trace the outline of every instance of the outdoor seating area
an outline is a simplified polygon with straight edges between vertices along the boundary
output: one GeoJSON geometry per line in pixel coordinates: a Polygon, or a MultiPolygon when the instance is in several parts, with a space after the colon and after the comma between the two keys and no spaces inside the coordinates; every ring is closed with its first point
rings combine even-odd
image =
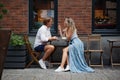
{"type": "MultiPolygon", "coordinates": [[[[95,35],[91,34],[93,35],[79,35],[79,38],[82,40],[84,44],[84,49],[86,50],[84,50],[86,62],[87,62],[89,66],[94,67],[99,67],[103,68],[104,66],[103,62],[104,64],[103,57],[103,52],[105,55],[103,48],[102,49],[101,35],[99,34],[93,34],[95,35]],[[94,62],[96,59],[97,57],[97,63],[94,63],[94,62]]],[[[56,65],[60,64],[62,56],[62,50],[66,45],[67,47],[68,43],[65,39],[59,38],[59,40],[53,41],[48,43],[53,45],[57,48],[55,50],[48,60],[48,66],[51,67],[51,65],[56,65]]],[[[42,52],[37,52],[33,50],[31,43],[29,39],[29,36],[28,35],[24,35],[25,42],[26,44],[27,52],[31,57],[31,61],[28,62],[26,66],[26,68],[29,68],[32,64],[36,65],[36,62],[38,66],[39,65],[38,61],[40,57],[42,54],[42,52]]],[[[112,64],[112,61],[109,63],[112,64]]],[[[112,66],[111,64],[110,68],[112,66]]],[[[119,66],[118,64],[117,66],[119,66]]]]}
{"type": "MultiPolygon", "coordinates": [[[[103,55],[102,57],[103,52],[101,44],[101,36],[99,35],[88,35],[86,36],[82,36],[78,37],[83,41],[85,47],[86,47],[84,51],[85,53],[86,61],[87,61],[89,66],[99,66],[103,67],[103,55]],[[91,61],[91,57],[92,53],[96,53],[96,54],[100,53],[100,63],[95,65],[95,64],[93,65],[91,61]],[[99,47],[96,49],[97,50],[91,48],[91,45],[93,45],[92,43],[92,39],[95,43],[97,40],[97,44],[93,43],[99,47]]],[[[68,44],[67,40],[60,38],[58,38],[58,40],[50,42],[48,43],[53,45],[57,48],[55,50],[48,60],[49,64],[49,66],[52,65],[60,64],[62,57],[62,49],[68,45],[68,44]],[[59,55],[58,53],[59,51],[59,55]],[[55,58],[57,59],[54,59],[55,58]]],[[[39,65],[38,60],[39,59],[42,52],[37,52],[32,49],[32,46],[29,40],[29,36],[28,35],[24,35],[25,42],[26,44],[27,52],[31,57],[32,58],[31,61],[30,60],[26,66],[26,68],[30,67],[31,64],[35,62],[36,63],[39,65]]]]}
{"type": "MultiPolygon", "coordinates": [[[[35,52],[32,47],[30,39],[30,36],[26,35],[24,35],[25,45],[26,43],[27,53],[31,56],[31,60],[27,63],[25,68],[23,69],[4,69],[3,71],[2,80],[12,80],[16,79],[27,80],[40,80],[38,79],[47,80],[55,80],[68,79],[68,78],[69,76],[70,78],[69,79],[74,80],[75,79],[89,80],[90,77],[93,80],[117,80],[119,79],[119,75],[120,69],[119,65],[115,66],[117,67],[113,67],[112,65],[103,65],[103,56],[104,50],[103,52],[101,38],[103,36],[96,34],[98,35],[79,35],[79,38],[83,41],[84,45],[84,51],[86,60],[89,66],[93,67],[95,70],[95,72],[90,74],[88,73],[84,73],[80,74],[67,72],[63,73],[64,72],[59,73],[55,73],[54,71],[56,67],[60,64],[62,54],[61,51],[62,48],[68,45],[67,41],[64,39],[59,38],[59,40],[51,42],[48,43],[51,44],[55,45],[58,49],[56,49],[54,53],[51,56],[49,60],[49,62],[48,69],[46,70],[41,69],[38,62],[39,56],[43,53],[39,52],[35,52]],[[93,64],[92,60],[95,59],[92,57],[96,57],[91,55],[97,54],[97,57],[98,59],[99,57],[99,64],[93,64]],[[53,58],[58,57],[60,57],[56,59],[58,60],[56,63],[55,60],[57,60],[53,58]],[[45,76],[42,75],[48,75],[48,77],[47,79],[45,76]],[[59,52],[60,53],[59,55],[55,54],[59,52]],[[34,65],[33,64],[38,66],[36,67],[31,65],[34,65]],[[57,66],[52,66],[51,68],[51,65],[55,65],[57,66]],[[59,46],[59,43],[63,43],[61,44],[59,46]],[[42,72],[44,74],[39,74],[42,72]],[[90,45],[94,45],[94,47],[92,46],[90,45]],[[30,76],[28,77],[30,78],[26,77],[26,76],[30,76]],[[52,75],[50,76],[49,74],[51,74],[52,75]],[[54,77],[50,77],[53,76],[55,77],[53,78],[54,77]],[[79,75],[80,77],[77,76],[79,75]],[[25,76],[23,75],[27,75],[25,76]],[[112,78],[111,76],[112,74],[112,78]],[[71,78],[70,76],[72,76],[71,78]],[[67,76],[64,76],[65,75],[67,76]]],[[[119,41],[118,39],[117,41],[119,41]]]]}

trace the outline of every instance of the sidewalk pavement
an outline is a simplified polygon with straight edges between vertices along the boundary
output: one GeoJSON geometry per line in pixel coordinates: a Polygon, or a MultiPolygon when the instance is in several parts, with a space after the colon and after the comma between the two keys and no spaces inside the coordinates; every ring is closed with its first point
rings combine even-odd
{"type": "Polygon", "coordinates": [[[45,70],[38,68],[34,68],[18,69],[4,69],[3,71],[2,80],[120,80],[120,67],[114,68],[107,67],[105,68],[95,68],[94,67],[95,71],[94,73],[77,73],[65,72],[61,72],[57,73],[53,71],[56,69],[53,68],[45,70]]]}

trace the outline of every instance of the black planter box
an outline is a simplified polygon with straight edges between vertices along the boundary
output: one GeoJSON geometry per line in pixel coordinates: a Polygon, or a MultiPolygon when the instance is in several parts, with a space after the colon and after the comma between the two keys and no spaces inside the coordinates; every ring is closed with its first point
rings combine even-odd
{"type": "Polygon", "coordinates": [[[5,61],[4,68],[11,69],[20,69],[25,68],[26,64],[27,56],[26,47],[24,46],[16,46],[18,47],[9,46],[7,56],[5,61]]]}

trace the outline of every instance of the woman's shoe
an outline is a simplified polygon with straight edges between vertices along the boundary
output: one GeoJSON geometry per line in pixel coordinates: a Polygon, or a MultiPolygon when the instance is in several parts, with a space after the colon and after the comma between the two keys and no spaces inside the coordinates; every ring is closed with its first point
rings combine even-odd
{"type": "Polygon", "coordinates": [[[69,65],[67,65],[64,71],[70,71],[70,69],[69,65]]]}
{"type": "Polygon", "coordinates": [[[66,69],[62,68],[60,66],[54,71],[57,72],[64,72],[65,70],[66,69]]]}

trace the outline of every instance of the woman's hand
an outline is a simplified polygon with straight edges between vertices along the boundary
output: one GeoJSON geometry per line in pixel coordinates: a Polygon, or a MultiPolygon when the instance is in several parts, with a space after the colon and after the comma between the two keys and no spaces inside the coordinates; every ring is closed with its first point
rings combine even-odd
{"type": "Polygon", "coordinates": [[[73,34],[73,32],[71,28],[68,28],[65,34],[66,34],[66,35],[68,42],[71,38],[73,34]]]}
{"type": "Polygon", "coordinates": [[[61,27],[62,26],[58,25],[58,30],[61,31],[61,27]]]}
{"type": "Polygon", "coordinates": [[[63,36],[62,32],[61,27],[62,26],[58,25],[58,30],[61,37],[63,36]]]}

